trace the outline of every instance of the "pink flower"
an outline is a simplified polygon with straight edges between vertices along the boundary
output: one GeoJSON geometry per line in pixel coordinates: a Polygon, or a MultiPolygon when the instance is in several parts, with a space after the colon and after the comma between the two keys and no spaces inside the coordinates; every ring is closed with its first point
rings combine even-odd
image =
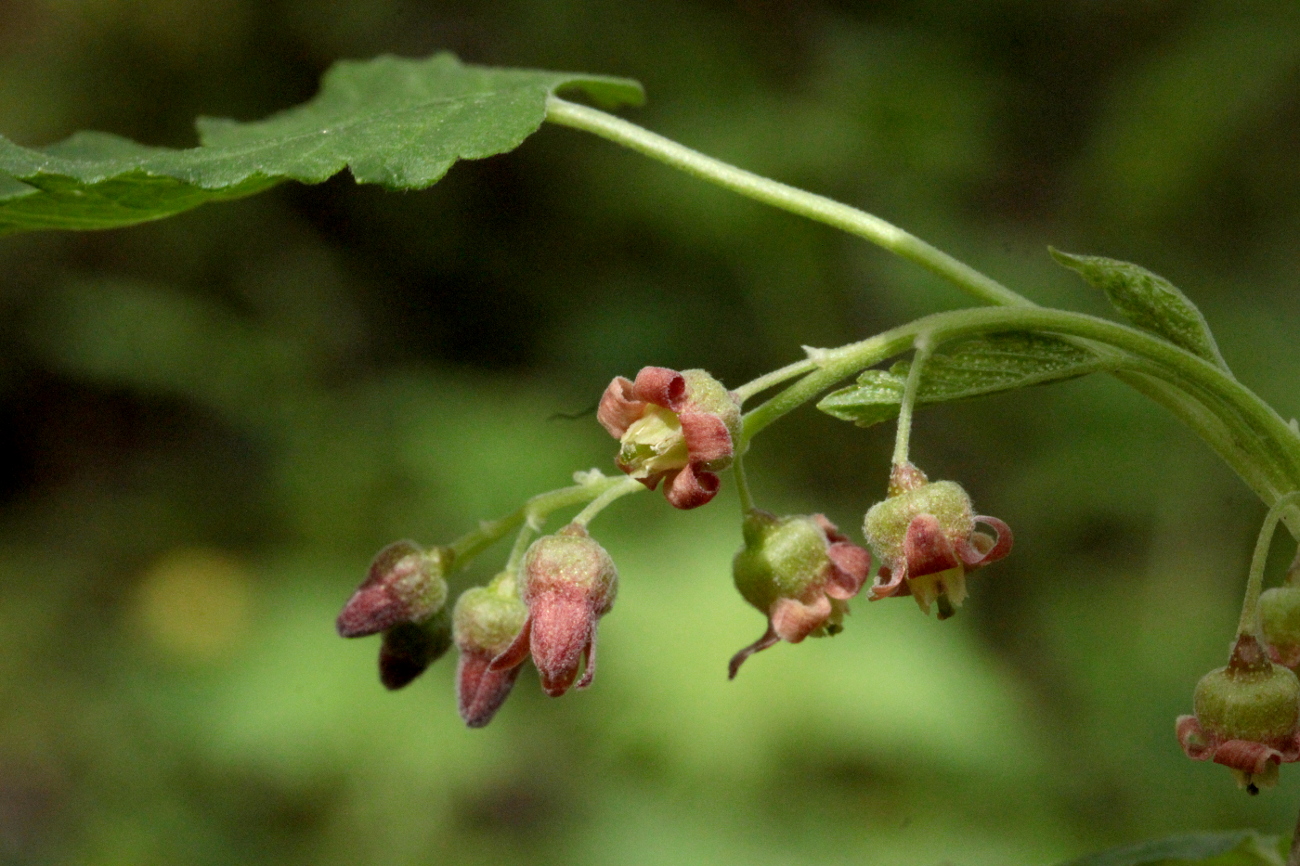
{"type": "Polygon", "coordinates": [[[732,657],[729,666],[729,678],[734,678],[746,658],[783,640],[796,644],[810,636],[833,635],[842,629],[841,622],[848,609],[846,602],[857,594],[870,572],[870,552],[853,544],[823,515],[780,517],[756,509],[747,515],[744,524],[745,545],[733,560],[733,578],[744,599],[768,616],[768,627],[761,638],[732,657]]]}
{"type": "Polygon", "coordinates": [[[926,614],[937,600],[940,618],[949,617],[967,596],[965,575],[1006,556],[1012,550],[1013,536],[1007,524],[994,517],[974,514],[970,499],[961,486],[951,481],[928,482],[920,470],[907,463],[893,471],[889,497],[871,508],[864,522],[864,536],[884,561],[870,593],[872,601],[891,596],[912,595],[926,614]],[[997,535],[992,536],[975,530],[978,522],[991,527],[997,535]]]}
{"type": "Polygon", "coordinates": [[[523,565],[521,597],[528,610],[526,621],[515,640],[488,665],[489,672],[503,672],[519,666],[530,653],[539,672],[544,690],[553,697],[561,696],[574,684],[581,663],[585,661],[585,673],[575,688],[587,688],[595,674],[597,621],[612,608],[617,588],[617,571],[612,560],[602,546],[591,538],[580,524],[570,524],[555,534],[538,539],[526,552],[523,565]]]}
{"type": "Polygon", "coordinates": [[[470,728],[484,727],[489,722],[507,698],[522,667],[518,665],[505,670],[491,670],[491,661],[506,650],[525,626],[528,611],[514,590],[514,580],[507,574],[503,574],[486,587],[478,587],[465,591],[457,601],[453,618],[453,637],[459,652],[457,671],[458,710],[463,719],[470,728]]]}
{"type": "Polygon", "coordinates": [[[1193,700],[1195,715],[1180,715],[1176,721],[1176,737],[1188,758],[1200,761],[1212,760],[1231,769],[1241,785],[1251,794],[1277,783],[1279,764],[1300,761],[1300,682],[1290,670],[1269,661],[1264,649],[1253,635],[1243,634],[1238,637],[1228,666],[1213,671],[1198,681],[1193,700]]]}
{"type": "Polygon", "coordinates": [[[675,508],[690,509],[708,503],[717,493],[720,482],[716,473],[730,466],[740,432],[741,418],[738,399],[707,373],[701,370],[676,371],[660,367],[643,367],[634,381],[617,376],[603,393],[597,413],[598,421],[622,444],[616,462],[620,469],[653,490],[663,480],[665,497],[675,508]]]}

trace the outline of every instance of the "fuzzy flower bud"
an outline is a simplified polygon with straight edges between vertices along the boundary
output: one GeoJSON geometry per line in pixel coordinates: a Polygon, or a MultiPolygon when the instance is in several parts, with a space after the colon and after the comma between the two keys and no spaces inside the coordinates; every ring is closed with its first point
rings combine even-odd
{"type": "Polygon", "coordinates": [[[644,367],[633,381],[616,376],[602,396],[596,417],[610,434],[621,441],[616,463],[620,469],[653,490],[663,480],[666,499],[677,508],[690,509],[708,503],[716,494],[721,483],[716,473],[730,466],[741,429],[741,413],[738,399],[704,370],[677,371],[660,367],[644,367]]]}
{"type": "Polygon", "coordinates": [[[974,514],[970,499],[962,487],[951,481],[929,482],[920,470],[908,463],[893,468],[888,498],[869,509],[864,522],[864,537],[883,562],[870,596],[872,600],[911,593],[926,614],[936,602],[941,620],[951,615],[967,596],[965,577],[970,572],[1004,557],[1011,550],[1013,539],[1009,526],[997,518],[974,514]],[[996,531],[996,537],[975,530],[976,523],[983,523],[996,531]]]}
{"type": "Polygon", "coordinates": [[[1271,662],[1255,637],[1244,633],[1237,638],[1228,666],[1208,673],[1198,683],[1193,696],[1194,715],[1179,716],[1176,722],[1176,735],[1185,753],[1194,760],[1212,760],[1231,769],[1239,784],[1252,794],[1277,783],[1279,763],[1296,761],[1300,756],[1300,682],[1290,670],[1271,662]]]}
{"type": "Polygon", "coordinates": [[[733,560],[734,583],[744,599],[768,617],[768,628],[761,638],[735,655],[729,665],[729,678],[734,678],[743,662],[750,656],[783,640],[795,644],[810,636],[832,635],[842,630],[841,620],[848,611],[847,600],[856,595],[870,572],[870,553],[851,543],[822,515],[780,517],[755,509],[746,516],[743,527],[744,545],[733,560]]]}
{"type": "Polygon", "coordinates": [[[369,568],[367,576],[345,605],[336,622],[337,632],[343,637],[361,637],[384,631],[400,623],[417,623],[427,620],[444,607],[448,591],[445,576],[451,561],[450,551],[442,547],[425,551],[412,541],[398,541],[387,546],[377,554],[369,568]]]}
{"type": "Polygon", "coordinates": [[[426,551],[412,541],[399,541],[387,546],[376,555],[363,582],[353,594],[337,618],[336,627],[341,637],[353,638],[383,632],[379,661],[380,679],[388,689],[400,689],[418,676],[451,646],[450,618],[445,608],[448,590],[445,577],[451,561],[450,549],[436,548],[426,551]]]}
{"type": "Polygon", "coordinates": [[[517,639],[488,665],[491,672],[502,672],[518,666],[530,653],[539,672],[544,690],[553,697],[561,696],[574,684],[581,662],[585,660],[585,673],[575,688],[586,688],[595,674],[597,620],[612,608],[617,588],[617,572],[612,560],[602,546],[591,538],[583,526],[571,523],[555,534],[538,539],[529,548],[523,560],[521,595],[529,613],[517,639]]]}
{"type": "Polygon", "coordinates": [[[458,707],[462,718],[470,728],[483,727],[489,722],[508,696],[522,667],[518,665],[505,670],[490,670],[490,662],[507,649],[523,629],[527,618],[527,608],[513,591],[508,592],[495,580],[493,585],[466,590],[458,599],[453,617],[453,635],[459,654],[457,673],[458,707]]]}

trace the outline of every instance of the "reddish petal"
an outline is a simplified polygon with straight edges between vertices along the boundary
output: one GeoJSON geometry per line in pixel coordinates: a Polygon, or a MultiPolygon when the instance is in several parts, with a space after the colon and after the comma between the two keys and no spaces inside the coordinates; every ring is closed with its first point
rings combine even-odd
{"type": "Polygon", "coordinates": [[[871,562],[870,553],[865,549],[847,542],[843,541],[831,544],[827,550],[827,556],[831,561],[832,567],[825,590],[826,594],[832,598],[846,601],[857,595],[870,572],[871,562]]]}
{"type": "Polygon", "coordinates": [[[585,689],[593,682],[596,666],[596,654],[597,628],[593,623],[591,637],[583,651],[584,663],[584,674],[574,687],[576,689],[585,689]]]}
{"type": "Polygon", "coordinates": [[[678,372],[668,368],[646,366],[639,371],[634,382],[632,394],[635,399],[655,404],[674,411],[678,410],[686,392],[685,378],[678,372]]]}
{"type": "Polygon", "coordinates": [[[495,673],[515,668],[523,663],[530,653],[532,616],[530,615],[525,621],[520,632],[506,649],[492,659],[488,668],[495,673]]]}
{"type": "Polygon", "coordinates": [[[907,574],[906,563],[902,563],[900,568],[894,569],[884,565],[880,568],[876,582],[872,587],[869,594],[869,600],[874,601],[896,595],[902,596],[910,593],[905,581],[907,574]]]}
{"type": "Polygon", "coordinates": [[[493,717],[508,696],[522,668],[519,664],[507,670],[494,671],[489,668],[493,657],[487,653],[472,651],[461,651],[457,670],[458,711],[468,727],[477,728],[485,726],[493,717]]]}
{"type": "Polygon", "coordinates": [[[1008,525],[999,519],[988,516],[977,515],[973,519],[978,523],[982,523],[994,529],[997,534],[996,540],[987,550],[981,550],[968,540],[964,540],[957,546],[963,563],[968,569],[973,569],[996,562],[1010,553],[1013,545],[1013,535],[1008,525]]]}
{"type": "Polygon", "coordinates": [[[780,639],[776,634],[770,623],[768,628],[762,637],[733,656],[729,663],[729,679],[734,679],[745,660],[754,654],[777,644],[780,639]]]}
{"type": "Polygon", "coordinates": [[[1269,762],[1280,763],[1283,756],[1279,751],[1259,742],[1239,740],[1229,740],[1219,745],[1214,751],[1213,762],[1250,774],[1263,774],[1269,762]]]}
{"type": "Polygon", "coordinates": [[[720,480],[716,474],[697,468],[695,464],[689,464],[675,474],[669,473],[665,478],[664,495],[674,507],[685,510],[692,509],[706,504],[714,498],[720,486],[720,480]]]}
{"type": "Polygon", "coordinates": [[[690,461],[697,463],[710,463],[714,461],[730,458],[734,455],[734,448],[729,431],[721,418],[711,413],[683,410],[679,415],[683,437],[686,443],[690,461]]]}
{"type": "Polygon", "coordinates": [[[839,531],[837,526],[834,524],[821,513],[812,514],[813,521],[822,529],[830,543],[848,542],[850,540],[848,536],[839,531]]]}
{"type": "Polygon", "coordinates": [[[1210,738],[1204,734],[1194,715],[1182,715],[1176,719],[1176,736],[1186,755],[1191,759],[1200,761],[1209,760],[1214,754],[1214,745],[1210,738]]]}
{"type": "Polygon", "coordinates": [[[773,605],[770,618],[771,628],[779,638],[791,643],[801,642],[811,633],[825,624],[832,611],[831,601],[824,595],[819,595],[812,603],[806,604],[795,599],[784,597],[778,599],[773,605]]]}
{"type": "Polygon", "coordinates": [[[539,672],[544,690],[554,698],[566,693],[576,678],[582,655],[591,641],[595,626],[595,615],[586,600],[567,598],[557,593],[539,598],[530,603],[531,634],[530,645],[533,661],[539,672]]]}
{"type": "Polygon", "coordinates": [[[409,607],[404,601],[393,596],[383,584],[364,585],[356,591],[346,604],[336,620],[336,630],[339,635],[346,638],[368,636],[388,629],[406,620],[409,607]]]}
{"type": "Polygon", "coordinates": [[[597,419],[614,438],[620,439],[632,423],[643,416],[647,403],[633,398],[633,383],[624,377],[620,376],[612,380],[602,396],[597,411],[597,419]]]}
{"type": "Polygon", "coordinates": [[[937,518],[930,514],[920,514],[913,518],[908,527],[903,544],[904,555],[907,565],[907,577],[914,578],[941,572],[961,565],[952,544],[942,530],[937,518]]]}

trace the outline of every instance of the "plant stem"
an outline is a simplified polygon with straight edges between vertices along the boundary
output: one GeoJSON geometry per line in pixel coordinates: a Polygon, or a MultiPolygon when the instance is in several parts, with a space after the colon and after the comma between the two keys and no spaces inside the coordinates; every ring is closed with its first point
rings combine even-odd
{"type": "Polygon", "coordinates": [[[748,515],[754,508],[752,496],[744,466],[742,457],[738,452],[734,458],[732,468],[740,503],[742,515],[748,515]]]}
{"type": "MultiPolygon", "coordinates": [[[[932,315],[860,342],[818,354],[815,370],[745,414],[741,445],[743,449],[759,431],[844,378],[909,349],[919,334],[928,334],[936,344],[959,338],[1003,331],[1028,330],[1086,339],[1123,351],[1105,359],[1125,370],[1124,376],[1154,377],[1160,387],[1143,391],[1177,408],[1177,414],[1235,469],[1270,507],[1285,492],[1300,488],[1300,436],[1262,400],[1225,371],[1147,332],[1088,315],[1031,307],[960,310],[932,315]],[[1282,448],[1286,458],[1280,463],[1264,443],[1270,439],[1282,448]],[[1182,396],[1178,403],[1170,398],[1173,388],[1182,396]],[[1193,410],[1188,398],[1200,407],[1193,410]]],[[[1286,520],[1294,535],[1300,532],[1300,511],[1289,509],[1286,520]]]]}
{"type": "Polygon", "coordinates": [[[648,489],[639,481],[630,477],[623,477],[619,483],[611,486],[605,490],[575,516],[571,522],[585,527],[593,519],[606,507],[618,498],[643,490],[648,489]]]}
{"type": "Polygon", "coordinates": [[[629,480],[624,476],[605,476],[593,469],[578,484],[536,495],[528,500],[519,508],[509,514],[495,520],[481,522],[479,528],[463,535],[448,545],[453,553],[451,571],[459,570],[497,541],[525,522],[535,531],[549,514],[556,510],[589,502],[629,480]]]}
{"type": "Polygon", "coordinates": [[[610,114],[551,96],[547,104],[547,121],[589,132],[624,146],[690,174],[756,200],[835,227],[862,237],[955,283],[973,296],[991,304],[1024,306],[1032,303],[1005,286],[885,220],[840,202],[781,183],[713,158],[610,114]]]}
{"type": "Polygon", "coordinates": [[[1274,533],[1285,507],[1300,498],[1300,488],[1283,494],[1271,507],[1261,527],[1254,550],[1237,633],[1260,637],[1259,628],[1258,604],[1262,589],[1263,574],[1274,533]]]}
{"type": "Polygon", "coordinates": [[[918,393],[923,369],[933,350],[933,343],[928,333],[922,333],[913,340],[915,352],[904,387],[897,420],[896,439],[892,462],[893,466],[901,466],[908,463],[910,434],[914,408],[918,393]]]}

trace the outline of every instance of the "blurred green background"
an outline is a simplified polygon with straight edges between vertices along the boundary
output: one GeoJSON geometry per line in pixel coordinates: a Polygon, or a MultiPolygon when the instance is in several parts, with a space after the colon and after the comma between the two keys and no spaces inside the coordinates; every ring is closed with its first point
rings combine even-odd
{"type": "MultiPolygon", "coordinates": [[[[707,368],[733,385],[801,356],[799,345],[836,345],[965,301],[951,287],[858,241],[737,198],[572,130],[546,128],[513,154],[457,167],[431,191],[393,194],[340,177],[121,231],[5,237],[0,253],[0,864],[796,864],[1042,864],[1143,837],[1240,826],[1287,831],[1300,804],[1300,771],[1255,800],[1236,790],[1226,770],[1185,760],[1172,734],[1198,676],[1224,661],[1261,505],[1189,432],[1113,380],[1098,378],[921,413],[912,455],[934,477],[956,478],[1018,534],[1015,555],[978,576],[960,616],[940,624],[904,601],[857,605],[841,637],[772,649],[727,683],[725,661],[764,627],[730,588],[729,561],[740,537],[733,491],[699,512],[675,513],[656,495],[623,501],[593,527],[623,572],[619,604],[601,626],[601,671],[591,691],[548,700],[529,671],[490,728],[469,732],[455,714],[450,657],[402,693],[386,694],[373,671],[377,640],[340,641],[332,620],[378,547],[400,537],[440,543],[593,465],[611,470],[612,443],[591,419],[552,420],[591,407],[608,379],[648,364],[707,368]]],[[[1108,315],[1102,300],[1047,258],[1045,245],[1137,261],[1175,280],[1204,308],[1236,373],[1288,417],[1296,411],[1300,345],[1300,3],[1217,0],[586,2],[575,0],[422,3],[411,0],[0,0],[0,133],[29,146],[95,127],[154,144],[189,146],[195,114],[254,119],[312,96],[319,74],[338,58],[455,50],[465,61],[629,75],[646,83],[651,102],[626,116],[707,152],[880,213],[1042,302],[1108,315]]],[[[858,430],[805,409],[758,440],[749,465],[760,502],[778,511],[824,511],[852,533],[885,484],[892,429],[858,430]]],[[[502,549],[465,577],[480,581],[501,563],[502,549]]]]}

